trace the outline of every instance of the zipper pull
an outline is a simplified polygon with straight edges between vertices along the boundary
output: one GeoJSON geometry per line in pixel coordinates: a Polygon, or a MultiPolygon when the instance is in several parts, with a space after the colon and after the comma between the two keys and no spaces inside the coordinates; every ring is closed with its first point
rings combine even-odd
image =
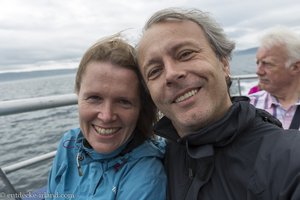
{"type": "Polygon", "coordinates": [[[83,173],[81,167],[80,161],[84,160],[83,159],[83,158],[80,154],[79,152],[77,155],[76,162],[77,160],[77,167],[79,176],[83,176],[83,173]]]}

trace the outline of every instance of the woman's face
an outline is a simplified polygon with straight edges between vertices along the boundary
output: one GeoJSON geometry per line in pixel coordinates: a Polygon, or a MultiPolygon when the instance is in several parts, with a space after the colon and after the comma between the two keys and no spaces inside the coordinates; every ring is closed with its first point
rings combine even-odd
{"type": "Polygon", "coordinates": [[[137,123],[141,106],[140,97],[139,99],[138,79],[134,71],[106,62],[89,62],[87,68],[82,77],[81,85],[78,94],[79,116],[81,129],[85,137],[94,150],[100,153],[109,153],[115,150],[126,142],[133,132],[137,123]]]}

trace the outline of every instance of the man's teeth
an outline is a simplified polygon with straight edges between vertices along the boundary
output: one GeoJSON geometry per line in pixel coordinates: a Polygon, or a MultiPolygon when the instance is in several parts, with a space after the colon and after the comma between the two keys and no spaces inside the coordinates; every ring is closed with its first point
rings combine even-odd
{"type": "Polygon", "coordinates": [[[176,103],[183,101],[188,98],[195,95],[195,94],[199,91],[195,89],[193,90],[192,90],[186,93],[175,100],[176,103]]]}
{"type": "Polygon", "coordinates": [[[112,134],[118,130],[117,128],[108,128],[108,129],[97,127],[95,125],[95,129],[98,134],[104,135],[108,135],[112,134]]]}

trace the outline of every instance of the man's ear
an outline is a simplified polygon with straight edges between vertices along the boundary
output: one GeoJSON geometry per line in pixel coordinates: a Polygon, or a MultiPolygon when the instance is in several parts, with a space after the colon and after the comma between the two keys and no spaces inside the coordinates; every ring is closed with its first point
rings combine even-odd
{"type": "Polygon", "coordinates": [[[300,73],[300,61],[299,61],[295,63],[291,66],[292,73],[300,74],[298,73],[300,73]]]}
{"type": "Polygon", "coordinates": [[[225,58],[224,57],[221,61],[223,65],[223,70],[228,77],[230,75],[230,71],[229,60],[225,58]]]}

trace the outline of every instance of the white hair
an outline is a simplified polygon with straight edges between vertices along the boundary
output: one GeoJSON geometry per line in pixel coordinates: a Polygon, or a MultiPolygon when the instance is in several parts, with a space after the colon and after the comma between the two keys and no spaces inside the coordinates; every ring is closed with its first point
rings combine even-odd
{"type": "Polygon", "coordinates": [[[293,63],[300,61],[300,35],[283,26],[280,26],[269,29],[267,33],[261,37],[260,42],[260,46],[264,48],[270,48],[276,46],[282,45],[286,48],[287,52],[288,59],[286,63],[286,67],[290,67],[293,63]]]}

